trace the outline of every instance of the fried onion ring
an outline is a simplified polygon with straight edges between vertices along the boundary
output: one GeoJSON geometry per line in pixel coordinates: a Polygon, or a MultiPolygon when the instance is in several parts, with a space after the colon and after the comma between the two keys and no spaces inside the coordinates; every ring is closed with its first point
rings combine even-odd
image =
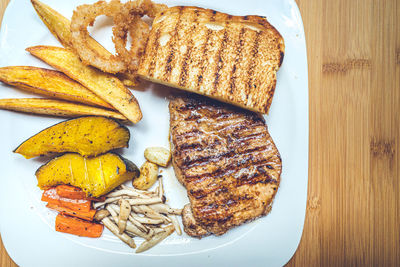
{"type": "Polygon", "coordinates": [[[150,0],[137,0],[135,1],[129,1],[124,4],[124,9],[133,12],[142,16],[147,15],[151,18],[155,18],[158,13],[163,11],[168,8],[168,6],[164,4],[159,4],[155,3],[150,0]]]}
{"type": "Polygon", "coordinates": [[[119,73],[123,72],[134,77],[150,31],[150,26],[141,19],[145,15],[154,18],[160,12],[167,8],[167,5],[156,4],[148,0],[142,0],[130,1],[124,4],[117,0],[112,0],[109,3],[102,1],[89,5],[81,5],[74,11],[71,22],[71,26],[72,44],[84,64],[90,65],[109,73],[119,73]],[[106,57],[100,55],[93,49],[88,46],[86,40],[90,37],[86,27],[93,25],[95,20],[99,15],[105,15],[113,19],[113,40],[117,54],[106,57]],[[127,51],[126,47],[128,32],[132,40],[131,49],[127,51]]]}
{"type": "Polygon", "coordinates": [[[143,21],[139,15],[130,15],[128,10],[124,15],[115,17],[115,25],[113,28],[113,41],[115,45],[115,49],[117,53],[124,61],[128,68],[128,72],[135,72],[138,68],[140,58],[144,51],[147,40],[150,30],[149,25],[143,21]],[[130,50],[126,50],[127,37],[129,31],[131,39],[131,45],[130,50]]]}
{"type": "Polygon", "coordinates": [[[110,57],[103,57],[86,44],[89,37],[89,34],[86,27],[93,25],[96,18],[100,15],[105,15],[112,18],[121,8],[122,6],[120,2],[112,1],[109,3],[102,1],[100,1],[90,5],[85,4],[77,7],[73,14],[71,21],[71,26],[72,44],[84,64],[96,67],[106,72],[113,73],[122,72],[127,69],[125,62],[119,57],[115,55],[111,55],[110,57]]]}
{"type": "Polygon", "coordinates": [[[150,26],[140,18],[147,14],[149,17],[153,18],[160,12],[166,9],[167,5],[153,3],[151,0],[138,0],[125,3],[119,14],[114,19],[115,26],[113,28],[113,40],[116,52],[120,55],[128,67],[128,71],[134,72],[138,69],[139,61],[144,51],[148,36],[150,32],[150,26]],[[129,52],[126,47],[128,31],[131,38],[131,46],[129,52]]]}

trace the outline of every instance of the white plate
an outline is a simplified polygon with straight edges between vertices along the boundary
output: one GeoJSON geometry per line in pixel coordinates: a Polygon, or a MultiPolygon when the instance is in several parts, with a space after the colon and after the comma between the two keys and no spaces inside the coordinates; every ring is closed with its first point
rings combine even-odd
{"type": "MultiPolygon", "coordinates": [[[[9,254],[17,264],[24,266],[153,266],[160,264],[167,266],[187,265],[194,266],[248,266],[280,266],[285,264],[295,252],[301,237],[306,207],[308,156],[308,95],[306,51],[302,20],[294,0],[279,0],[259,1],[255,0],[237,1],[187,0],[183,1],[168,1],[167,5],[197,5],[237,15],[257,14],[266,16],[284,37],[286,46],[285,58],[278,74],[278,82],[270,113],[266,118],[270,132],[282,156],[283,168],[281,183],[270,214],[251,223],[238,227],[219,237],[207,237],[200,240],[174,234],[153,249],[138,255],[106,230],[100,239],[82,238],[53,231],[55,213],[48,210],[40,200],[41,192],[36,185],[35,170],[43,163],[43,159],[26,160],[21,155],[12,153],[13,149],[23,141],[44,128],[63,120],[58,118],[44,117],[0,110],[0,163],[0,227],[2,239],[9,254]]],[[[27,53],[24,48],[36,45],[61,45],[50,33],[27,0],[12,0],[5,13],[0,34],[0,66],[19,65],[48,66],[27,53]]],[[[129,149],[123,149],[122,154],[140,166],[144,162],[143,151],[147,146],[168,146],[168,126],[169,116],[165,97],[170,92],[166,87],[147,84],[147,89],[142,92],[133,92],[138,99],[143,112],[143,119],[139,124],[129,127],[132,134],[129,149]]],[[[180,207],[187,202],[186,192],[176,179],[171,168],[164,170],[166,194],[172,207],[180,207]]],[[[91,0],[57,1],[45,1],[65,16],[70,17],[75,6],[91,0]]],[[[109,25],[109,21],[101,19],[91,32],[108,48],[112,49],[109,26],[106,30],[98,30],[98,24],[109,25]]],[[[0,98],[33,96],[5,85],[0,83],[0,98]]]]}

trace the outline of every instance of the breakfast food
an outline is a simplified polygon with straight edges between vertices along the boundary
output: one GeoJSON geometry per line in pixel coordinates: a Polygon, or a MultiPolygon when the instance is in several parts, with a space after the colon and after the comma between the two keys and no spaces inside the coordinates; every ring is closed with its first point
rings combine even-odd
{"type": "Polygon", "coordinates": [[[59,157],[56,157],[40,167],[36,172],[39,188],[43,189],[61,184],[67,184],[81,188],[88,196],[98,197],[107,193],[119,185],[133,178],[139,174],[138,168],[133,163],[117,154],[113,153],[109,153],[91,158],[86,158],[74,153],[67,153],[59,157]]]}
{"type": "Polygon", "coordinates": [[[128,120],[121,114],[115,111],[110,110],[96,107],[73,103],[70,102],[52,99],[38,98],[19,98],[15,99],[0,99],[0,109],[15,111],[33,114],[48,115],[58,117],[63,117],[72,118],[84,116],[102,116],[111,118],[127,122],[128,120]]]}
{"type": "Polygon", "coordinates": [[[199,237],[209,234],[221,235],[233,227],[266,214],[270,211],[272,202],[279,186],[281,170],[281,159],[278,151],[269,134],[264,119],[257,114],[213,101],[199,96],[177,97],[170,101],[170,137],[172,156],[172,162],[177,178],[186,188],[190,202],[190,206],[194,221],[188,221],[189,216],[183,216],[184,229],[189,235],[199,237]],[[193,232],[193,224],[201,230],[193,232]]]}
{"type": "Polygon", "coordinates": [[[47,46],[36,46],[27,48],[26,50],[35,56],[64,73],[71,78],[80,83],[105,101],[112,105],[117,110],[133,123],[139,122],[142,118],[142,114],[138,102],[134,96],[122,83],[119,79],[112,75],[100,71],[85,65],[81,61],[78,56],[71,51],[63,48],[47,46]]]}
{"type": "Polygon", "coordinates": [[[101,99],[85,87],[71,79],[67,76],[60,72],[48,69],[28,66],[11,66],[9,67],[4,67],[0,68],[0,81],[20,88],[33,93],[63,100],[82,103],[88,105],[97,106],[109,109],[113,109],[113,107],[105,101],[101,99]]]}
{"type": "MultiPolygon", "coordinates": [[[[33,6],[41,19],[51,32],[60,42],[64,47],[69,49],[73,49],[72,41],[72,37],[70,28],[71,24],[70,20],[69,20],[53,9],[47,5],[37,0],[31,0],[33,6]]],[[[97,41],[90,37],[86,39],[87,44],[90,48],[103,57],[109,57],[113,55],[101,45],[97,41]]],[[[136,76],[128,73],[119,73],[117,75],[126,86],[137,86],[139,82],[138,81],[136,76]]]]}
{"type": "Polygon", "coordinates": [[[65,121],[52,126],[43,130],[25,141],[13,151],[22,155],[27,159],[43,155],[50,155],[53,153],[76,152],[86,157],[92,156],[96,156],[114,149],[125,147],[129,146],[130,132],[126,127],[114,120],[102,117],[88,116],[90,117],[82,117],[65,121]]]}
{"type": "Polygon", "coordinates": [[[138,73],[142,78],[199,94],[209,97],[260,113],[267,113],[271,104],[276,84],[276,73],[282,63],[284,52],[284,42],[282,37],[279,33],[264,17],[254,16],[234,16],[203,8],[175,6],[161,12],[154,20],[145,51],[140,63],[138,73]]]}

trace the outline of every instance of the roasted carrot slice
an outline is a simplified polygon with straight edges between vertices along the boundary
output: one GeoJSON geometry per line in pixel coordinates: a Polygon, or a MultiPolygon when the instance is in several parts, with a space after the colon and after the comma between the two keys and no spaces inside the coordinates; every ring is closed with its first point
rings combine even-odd
{"type": "Polygon", "coordinates": [[[104,196],[99,198],[87,197],[85,192],[81,189],[77,187],[69,185],[63,185],[65,184],[61,185],[58,185],[56,188],[57,194],[61,197],[73,199],[83,199],[97,201],[104,201],[105,199],[105,197],[104,196]]]}
{"type": "Polygon", "coordinates": [[[81,190],[80,188],[68,185],[58,185],[56,188],[56,190],[57,194],[61,197],[73,199],[86,199],[86,193],[81,190]]]}
{"type": "Polygon", "coordinates": [[[90,222],[77,218],[60,214],[58,214],[55,223],[55,227],[56,231],[75,235],[80,236],[96,238],[96,237],[100,237],[103,231],[103,225],[101,224],[90,222]]]}
{"type": "Polygon", "coordinates": [[[60,206],[76,211],[84,211],[89,212],[91,209],[91,201],[84,199],[73,199],[60,197],[57,193],[56,188],[52,188],[48,189],[43,192],[41,200],[55,205],[60,206]]]}
{"type": "Polygon", "coordinates": [[[88,211],[78,211],[74,210],[64,207],[56,205],[52,203],[48,203],[46,206],[46,207],[57,211],[61,213],[62,214],[72,216],[83,219],[89,221],[93,221],[94,215],[95,217],[96,210],[93,209],[87,212],[88,211]]]}

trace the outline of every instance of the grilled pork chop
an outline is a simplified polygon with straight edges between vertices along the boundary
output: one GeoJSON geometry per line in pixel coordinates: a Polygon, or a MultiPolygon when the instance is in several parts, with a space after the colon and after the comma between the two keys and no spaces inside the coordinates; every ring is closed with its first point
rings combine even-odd
{"type": "Polygon", "coordinates": [[[170,115],[170,141],[173,158],[172,163],[178,180],[186,187],[191,206],[184,207],[183,221],[186,233],[192,236],[199,237],[209,234],[221,235],[233,227],[266,214],[270,211],[271,205],[279,185],[281,170],[281,159],[279,153],[270,136],[263,118],[257,114],[199,96],[193,95],[189,97],[183,96],[172,99],[169,105],[170,115]]]}
{"type": "Polygon", "coordinates": [[[154,20],[147,44],[139,66],[138,73],[142,78],[210,97],[260,113],[268,113],[276,85],[276,73],[282,62],[284,54],[284,40],[277,30],[263,17],[257,16],[235,16],[197,7],[187,7],[177,6],[160,13],[154,20]]]}

